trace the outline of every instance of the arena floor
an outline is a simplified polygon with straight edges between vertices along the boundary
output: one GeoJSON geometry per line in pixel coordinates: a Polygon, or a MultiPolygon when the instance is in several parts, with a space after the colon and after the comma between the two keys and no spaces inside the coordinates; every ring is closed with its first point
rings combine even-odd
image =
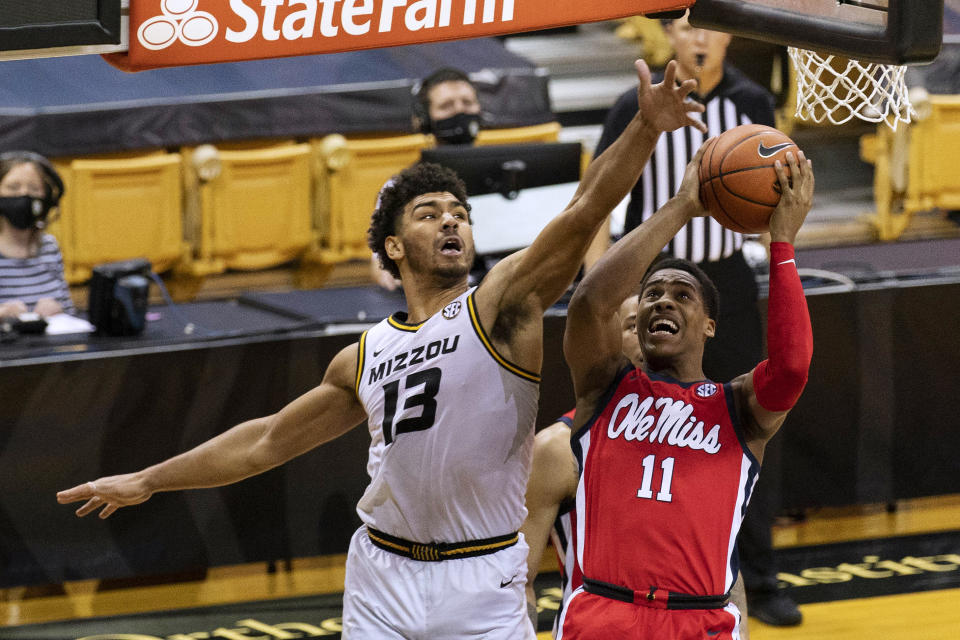
{"type": "MultiPolygon", "coordinates": [[[[343,585],[343,555],[294,559],[287,568],[270,571],[265,563],[210,569],[205,576],[172,576],[122,583],[83,581],[43,587],[20,587],[0,591],[0,639],[60,640],[94,636],[116,638],[122,628],[125,637],[137,640],[236,637],[257,633],[250,620],[268,620],[273,607],[310,619],[317,636],[339,637],[338,595],[343,585]],[[178,633],[169,633],[171,623],[178,633]]],[[[843,546],[846,554],[857,554],[857,542],[875,550],[877,544],[894,544],[874,557],[844,557],[848,562],[893,567],[895,571],[876,571],[877,580],[852,580],[836,600],[801,604],[805,622],[794,628],[773,628],[750,618],[750,637],[754,640],[860,640],[878,638],[889,640],[952,640],[960,626],[960,494],[898,502],[893,510],[881,505],[813,510],[801,520],[781,520],[774,528],[774,544],[781,556],[781,571],[802,550],[816,555],[817,550],[843,546]],[[940,571],[917,571],[911,577],[901,562],[905,557],[927,558],[929,551],[901,550],[896,543],[936,539],[940,571]],[[872,595],[884,591],[899,591],[888,595],[872,595]],[[891,578],[879,579],[884,574],[897,574],[891,578]]],[[[796,593],[799,602],[830,597],[829,590],[805,596],[801,586],[796,593]]],[[[542,570],[553,570],[549,552],[542,570]]],[[[826,560],[828,569],[839,566],[832,560],[826,560]]],[[[549,632],[541,632],[538,638],[549,638],[549,632]]]]}

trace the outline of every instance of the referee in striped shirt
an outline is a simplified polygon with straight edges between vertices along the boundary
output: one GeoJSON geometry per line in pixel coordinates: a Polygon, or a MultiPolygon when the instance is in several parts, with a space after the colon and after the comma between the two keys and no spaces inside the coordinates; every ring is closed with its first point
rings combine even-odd
{"type": "MultiPolygon", "coordinates": [[[[705,140],[741,124],[774,125],[774,96],[724,61],[731,34],[693,28],[685,17],[664,22],[664,29],[678,62],[677,81],[695,77],[700,87],[692,96],[706,106],[703,116],[709,130],[706,135],[688,126],[662,136],[646,168],[631,193],[624,225],[624,235],[651,216],[677,192],[688,163],[705,140]]],[[[711,217],[693,219],[679,231],[666,248],[666,253],[695,262],[710,276],[721,294],[717,336],[707,342],[703,363],[704,371],[711,379],[724,382],[755,366],[763,357],[762,326],[755,275],[742,254],[743,236],[720,225],[711,217]]],[[[747,593],[749,614],[775,626],[799,625],[803,617],[794,602],[778,591],[771,537],[772,513],[761,480],[753,497],[739,537],[740,565],[747,593]]],[[[621,95],[609,112],[595,155],[599,155],[620,135],[638,109],[636,92],[633,88],[621,95]]]]}

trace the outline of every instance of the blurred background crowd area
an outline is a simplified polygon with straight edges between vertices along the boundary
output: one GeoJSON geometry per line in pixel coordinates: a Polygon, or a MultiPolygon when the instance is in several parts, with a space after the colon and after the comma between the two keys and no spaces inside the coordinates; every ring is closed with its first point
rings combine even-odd
{"type": "MultiPolygon", "coordinates": [[[[6,88],[25,76],[35,79],[18,91],[0,91],[0,148],[30,149],[50,157],[64,179],[66,191],[51,229],[63,251],[66,276],[78,308],[83,308],[91,269],[99,263],[146,257],[178,301],[229,297],[241,290],[278,290],[369,283],[366,231],[378,190],[389,176],[419,159],[421,150],[436,145],[432,135],[413,131],[409,113],[417,81],[442,65],[463,68],[480,91],[483,127],[476,144],[576,141],[582,143],[584,167],[593,154],[607,111],[619,95],[637,84],[632,61],[641,56],[657,69],[673,55],[659,21],[638,17],[502,37],[328,55],[121,73],[95,55],[1,62],[0,75],[6,88]]],[[[951,168],[951,150],[960,145],[960,45],[950,40],[957,29],[948,8],[945,46],[935,63],[909,71],[917,118],[897,130],[856,120],[841,126],[811,124],[795,118],[794,73],[784,47],[734,37],[726,60],[775,95],[778,128],[791,135],[817,166],[818,193],[815,207],[797,242],[802,248],[831,247],[959,236],[960,176],[951,168]]]]}

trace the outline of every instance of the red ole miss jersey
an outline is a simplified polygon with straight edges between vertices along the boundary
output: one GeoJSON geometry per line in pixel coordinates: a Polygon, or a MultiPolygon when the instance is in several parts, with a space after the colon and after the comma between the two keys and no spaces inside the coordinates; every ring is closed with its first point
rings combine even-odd
{"type": "Polygon", "coordinates": [[[760,466],[746,446],[735,411],[732,386],[705,381],[684,383],[629,367],[619,374],[594,417],[573,435],[572,444],[582,470],[576,498],[577,521],[573,539],[577,563],[586,577],[646,592],[651,586],[691,595],[715,595],[727,593],[735,581],[738,569],[734,545],[760,466]]]}

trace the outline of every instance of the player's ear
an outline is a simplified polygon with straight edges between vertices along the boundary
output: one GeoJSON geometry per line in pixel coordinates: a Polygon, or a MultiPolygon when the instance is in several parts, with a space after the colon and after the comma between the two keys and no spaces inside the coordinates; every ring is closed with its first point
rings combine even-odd
{"type": "Polygon", "coordinates": [[[404,250],[402,242],[398,236],[387,236],[385,239],[384,244],[387,257],[396,262],[398,260],[404,256],[404,250]]]}
{"type": "Polygon", "coordinates": [[[704,327],[704,332],[705,338],[711,338],[715,336],[716,330],[716,323],[714,319],[707,317],[704,327]]]}

